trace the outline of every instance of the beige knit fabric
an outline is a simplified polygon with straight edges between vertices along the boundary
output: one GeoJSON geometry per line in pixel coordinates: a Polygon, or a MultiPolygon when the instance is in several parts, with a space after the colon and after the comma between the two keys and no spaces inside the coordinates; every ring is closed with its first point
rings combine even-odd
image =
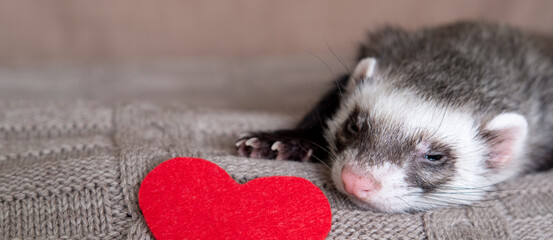
{"type": "Polygon", "coordinates": [[[137,194],[141,180],[150,170],[163,161],[176,156],[188,156],[205,158],[224,168],[240,183],[262,176],[289,175],[307,178],[323,190],[331,203],[333,214],[333,226],[328,239],[553,239],[553,171],[538,173],[521,177],[500,185],[500,191],[490,194],[489,200],[469,208],[452,208],[412,214],[384,214],[361,210],[344,201],[333,189],[324,166],[320,164],[261,160],[236,157],[233,142],[241,132],[291,126],[295,120],[284,115],[223,110],[192,109],[177,105],[163,106],[145,103],[110,105],[80,102],[72,103],[13,103],[0,103],[0,239],[152,239],[138,207],[137,194]]]}

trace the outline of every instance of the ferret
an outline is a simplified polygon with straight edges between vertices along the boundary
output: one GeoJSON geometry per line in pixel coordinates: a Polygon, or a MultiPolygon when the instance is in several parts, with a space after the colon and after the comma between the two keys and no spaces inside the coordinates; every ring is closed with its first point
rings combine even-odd
{"type": "Polygon", "coordinates": [[[238,155],[253,158],[307,161],[321,160],[331,167],[331,178],[337,190],[361,207],[383,212],[404,212],[425,210],[446,206],[466,206],[483,199],[488,191],[493,191],[495,184],[526,172],[551,168],[553,164],[553,41],[543,36],[532,34],[501,24],[477,22],[461,22],[412,32],[392,27],[385,27],[371,33],[362,45],[357,64],[353,71],[336,79],[335,85],[293,129],[251,133],[235,142],[238,155]]]}

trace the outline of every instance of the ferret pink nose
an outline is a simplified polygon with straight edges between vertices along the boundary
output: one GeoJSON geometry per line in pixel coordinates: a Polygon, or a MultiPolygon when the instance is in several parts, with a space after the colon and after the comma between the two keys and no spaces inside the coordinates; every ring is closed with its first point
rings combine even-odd
{"type": "Polygon", "coordinates": [[[361,199],[365,199],[370,196],[371,192],[373,192],[381,189],[381,184],[376,180],[369,174],[360,175],[353,172],[349,167],[345,166],[342,170],[342,177],[344,188],[346,192],[355,196],[361,199]]]}

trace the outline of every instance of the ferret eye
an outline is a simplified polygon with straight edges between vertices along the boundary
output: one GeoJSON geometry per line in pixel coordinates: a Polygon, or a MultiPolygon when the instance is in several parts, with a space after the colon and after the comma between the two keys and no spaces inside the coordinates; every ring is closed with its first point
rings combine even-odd
{"type": "Polygon", "coordinates": [[[429,161],[434,162],[435,162],[439,161],[443,159],[444,159],[444,155],[438,154],[432,154],[430,155],[426,155],[423,157],[429,161]]]}
{"type": "Polygon", "coordinates": [[[359,132],[359,126],[354,121],[350,121],[348,125],[347,124],[347,129],[350,134],[355,134],[359,132]]]}

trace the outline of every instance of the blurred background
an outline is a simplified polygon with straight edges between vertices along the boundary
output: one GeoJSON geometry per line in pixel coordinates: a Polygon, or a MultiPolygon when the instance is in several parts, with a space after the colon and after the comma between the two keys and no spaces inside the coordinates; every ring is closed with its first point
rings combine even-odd
{"type": "Polygon", "coordinates": [[[553,0],[466,0],[462,1],[418,0],[373,1],[289,0],[272,1],[256,0],[217,1],[213,0],[118,0],[66,0],[52,1],[30,0],[7,1],[0,0],[0,100],[72,101],[78,99],[112,102],[130,101],[179,102],[184,105],[255,110],[279,111],[297,115],[307,110],[330,85],[333,77],[352,67],[358,44],[363,41],[367,31],[386,24],[401,26],[407,29],[438,25],[458,20],[481,19],[508,23],[531,31],[553,34],[553,0]]]}

